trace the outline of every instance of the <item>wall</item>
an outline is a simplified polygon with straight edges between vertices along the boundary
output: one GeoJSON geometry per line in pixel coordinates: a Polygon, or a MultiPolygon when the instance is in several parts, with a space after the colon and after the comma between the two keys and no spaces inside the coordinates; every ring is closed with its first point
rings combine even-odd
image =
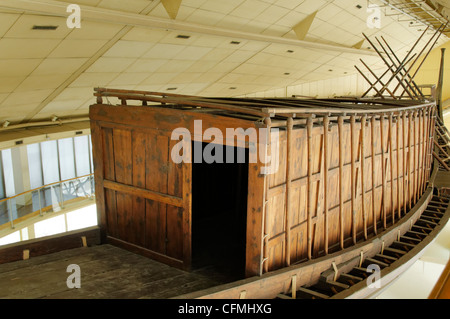
{"type": "MultiPolygon", "coordinates": [[[[441,49],[444,48],[446,49],[445,55],[444,66],[444,82],[442,100],[445,101],[450,99],[450,40],[441,46],[434,49],[427,58],[423,64],[415,79],[417,84],[423,84],[438,83],[439,72],[441,60],[441,49]]],[[[416,71],[416,66],[419,66],[421,61],[415,65],[412,71],[416,71]]]]}

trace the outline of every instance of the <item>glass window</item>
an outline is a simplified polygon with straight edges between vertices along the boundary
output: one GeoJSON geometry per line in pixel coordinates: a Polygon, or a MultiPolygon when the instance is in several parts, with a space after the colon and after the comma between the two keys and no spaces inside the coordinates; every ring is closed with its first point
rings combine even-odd
{"type": "Polygon", "coordinates": [[[82,176],[85,175],[90,174],[90,160],[88,136],[79,136],[74,138],[75,147],[76,171],[78,176],[82,176]]]}
{"type": "Polygon", "coordinates": [[[43,186],[43,179],[42,172],[40,143],[35,144],[27,145],[28,163],[29,167],[30,183],[31,188],[34,189],[43,186]]]}
{"type": "Polygon", "coordinates": [[[3,150],[1,153],[2,157],[3,175],[4,180],[5,194],[6,197],[10,197],[15,195],[15,188],[13,170],[12,158],[11,153],[11,149],[6,149],[8,150],[3,150]]]}
{"type": "Polygon", "coordinates": [[[60,181],[59,166],[57,146],[57,141],[47,141],[41,143],[41,147],[43,175],[44,185],[47,185],[56,182],[60,181]]]}
{"type": "Polygon", "coordinates": [[[39,238],[41,237],[48,236],[64,232],[66,231],[65,215],[59,215],[59,216],[48,219],[38,222],[34,224],[35,236],[35,238],[39,238]]]}
{"type": "Polygon", "coordinates": [[[67,138],[65,139],[58,140],[59,154],[60,170],[61,176],[61,180],[66,180],[71,179],[76,177],[75,165],[74,158],[74,147],[72,138],[67,138]]]}
{"type": "Polygon", "coordinates": [[[89,145],[90,157],[91,173],[95,172],[94,171],[93,157],[92,148],[92,142],[91,135],[88,136],[89,141],[89,145]]]}

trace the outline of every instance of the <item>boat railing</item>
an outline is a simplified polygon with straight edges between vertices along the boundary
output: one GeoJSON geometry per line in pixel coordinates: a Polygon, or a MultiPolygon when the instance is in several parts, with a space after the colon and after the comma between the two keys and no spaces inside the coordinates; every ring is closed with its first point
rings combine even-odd
{"type": "Polygon", "coordinates": [[[15,225],[37,215],[43,216],[46,212],[59,212],[67,205],[72,203],[81,202],[85,200],[92,200],[95,194],[94,179],[94,173],[85,175],[52,183],[17,194],[0,200],[0,231],[9,227],[14,229],[15,225]]]}

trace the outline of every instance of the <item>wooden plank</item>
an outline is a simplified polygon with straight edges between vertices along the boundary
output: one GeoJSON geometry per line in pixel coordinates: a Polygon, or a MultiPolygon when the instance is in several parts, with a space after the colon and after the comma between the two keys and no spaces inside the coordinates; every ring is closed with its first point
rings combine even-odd
{"type": "MultiPolygon", "coordinates": [[[[319,258],[314,260],[310,260],[303,263],[275,271],[259,276],[197,292],[192,294],[176,297],[181,299],[192,298],[218,298],[222,299],[237,298],[242,290],[247,290],[247,298],[273,298],[280,293],[286,293],[291,281],[293,275],[297,275],[297,285],[303,286],[309,283],[317,282],[320,278],[322,273],[330,269],[333,262],[340,264],[346,262],[359,256],[361,251],[368,256],[379,252],[383,241],[389,242],[398,236],[398,229],[409,228],[410,220],[417,218],[421,211],[426,205],[432,194],[430,188],[427,191],[412,211],[407,214],[402,221],[380,233],[369,241],[359,243],[355,246],[319,258]]],[[[389,250],[397,251],[388,247],[384,249],[386,255],[389,250]]],[[[407,252],[399,251],[402,255],[407,252]]]]}
{"type": "Polygon", "coordinates": [[[343,273],[344,274],[340,274],[339,279],[344,280],[345,280],[352,283],[353,285],[356,281],[357,282],[364,280],[363,278],[349,274],[343,273]]]}
{"type": "Polygon", "coordinates": [[[373,257],[376,258],[384,259],[386,262],[393,262],[399,259],[391,256],[381,254],[377,254],[373,257]]]}
{"type": "Polygon", "coordinates": [[[402,143],[403,149],[402,148],[403,158],[403,211],[406,212],[407,210],[407,189],[408,185],[407,180],[407,170],[408,172],[407,165],[407,161],[406,144],[407,146],[406,137],[406,127],[407,112],[403,112],[402,120],[403,138],[403,145],[402,143]]]}
{"type": "Polygon", "coordinates": [[[127,185],[108,180],[104,179],[104,187],[108,189],[113,190],[131,195],[135,195],[135,196],[144,198],[149,200],[158,201],[156,202],[167,204],[178,207],[183,207],[183,201],[181,198],[165,194],[152,191],[142,188],[127,185]]]}
{"type": "MultiPolygon", "coordinates": [[[[115,129],[113,131],[114,156],[115,176],[115,181],[119,184],[132,185],[132,161],[131,138],[131,130],[115,129]]],[[[127,226],[130,222],[132,206],[132,201],[131,196],[120,193],[116,193],[117,226],[117,234],[118,238],[128,241],[130,236],[130,233],[127,226]]],[[[104,187],[108,188],[109,183],[104,180],[104,187]]]]}
{"type": "Polygon", "coordinates": [[[364,235],[364,239],[367,240],[368,236],[367,225],[367,216],[365,198],[366,189],[365,184],[365,131],[367,118],[366,114],[361,117],[361,127],[360,138],[361,152],[360,156],[361,170],[361,207],[363,222],[364,235]]]}
{"type": "Polygon", "coordinates": [[[400,173],[400,165],[401,161],[400,150],[400,142],[401,128],[400,124],[401,118],[401,114],[399,114],[396,120],[397,133],[396,146],[397,164],[396,162],[397,172],[397,203],[398,219],[400,219],[401,218],[402,202],[400,178],[401,174],[400,173]]]}
{"type": "Polygon", "coordinates": [[[324,211],[324,248],[325,254],[328,254],[329,235],[328,214],[328,205],[329,207],[328,198],[328,179],[329,163],[328,159],[329,153],[329,144],[328,139],[329,129],[329,119],[328,115],[323,118],[324,131],[323,135],[324,161],[324,173],[323,177],[324,181],[324,197],[323,201],[324,211]]]}
{"type": "Polygon", "coordinates": [[[413,182],[414,182],[413,186],[414,192],[414,202],[415,204],[418,200],[418,169],[419,171],[418,164],[418,154],[419,156],[418,147],[418,138],[417,125],[418,111],[414,112],[414,178],[413,182]]]}
{"type": "MultiPolygon", "coordinates": [[[[146,134],[140,132],[132,131],[132,155],[133,153],[132,162],[132,185],[141,189],[145,188],[145,179],[146,173],[145,171],[146,149],[145,145],[148,143],[146,134]]],[[[140,246],[145,246],[145,223],[143,222],[145,219],[145,205],[146,201],[143,198],[132,193],[133,197],[131,216],[131,221],[130,225],[133,230],[131,233],[129,238],[131,242],[140,246]]]]}
{"type": "Polygon", "coordinates": [[[83,247],[82,237],[85,237],[88,246],[100,244],[100,228],[96,226],[90,228],[68,232],[51,236],[40,238],[2,246],[0,249],[0,264],[8,263],[18,261],[23,259],[23,253],[26,249],[28,252],[28,258],[34,259],[34,257],[46,255],[62,251],[80,247],[83,247]]]}
{"type": "Polygon", "coordinates": [[[419,117],[419,149],[420,154],[419,155],[419,163],[420,161],[419,170],[419,189],[418,191],[420,195],[423,191],[424,183],[424,177],[423,173],[424,173],[423,169],[424,165],[424,156],[425,134],[425,110],[423,109],[419,111],[420,116],[419,117]]]}
{"type": "MultiPolygon", "coordinates": [[[[290,266],[291,262],[291,231],[292,207],[291,203],[292,173],[291,173],[293,168],[292,165],[293,159],[292,161],[293,154],[292,150],[293,146],[293,138],[292,134],[293,126],[293,118],[289,117],[287,121],[287,132],[286,137],[287,141],[286,156],[286,172],[285,211],[285,262],[286,266],[290,266]]],[[[309,132],[308,134],[308,141],[309,139],[309,132]]],[[[310,163],[307,164],[310,165],[310,163]]]]}
{"type": "Polygon", "coordinates": [[[96,155],[93,157],[93,161],[94,169],[96,172],[94,175],[94,180],[96,196],[97,214],[97,222],[100,228],[100,235],[102,240],[106,239],[107,222],[105,191],[103,185],[104,174],[105,174],[103,157],[104,159],[103,150],[103,133],[101,128],[96,121],[91,121],[90,124],[91,131],[92,153],[96,155]]]}
{"type": "Polygon", "coordinates": [[[329,296],[312,290],[304,287],[299,287],[297,291],[297,292],[299,296],[303,296],[304,298],[317,299],[328,299],[329,297],[329,296]]]}
{"type": "MultiPolygon", "coordinates": [[[[258,163],[249,163],[248,190],[247,216],[246,253],[246,277],[260,275],[264,272],[268,272],[268,262],[263,262],[268,255],[268,237],[264,236],[268,234],[266,217],[267,211],[267,198],[268,176],[262,171],[268,161],[266,156],[271,156],[271,134],[270,119],[265,121],[267,135],[263,139],[262,135],[258,147],[260,154],[265,154],[264,163],[260,160],[258,163]]],[[[253,149],[249,152],[257,151],[253,149]]]]}
{"type": "Polygon", "coordinates": [[[339,115],[338,120],[339,144],[339,236],[340,248],[343,249],[344,247],[344,199],[343,197],[344,191],[343,170],[344,162],[343,129],[343,117],[339,115]]]}
{"type": "Polygon", "coordinates": [[[412,188],[413,186],[412,169],[411,167],[413,154],[411,148],[412,150],[413,144],[412,146],[413,140],[413,135],[411,132],[414,113],[412,111],[410,114],[409,112],[408,125],[408,205],[410,210],[413,206],[413,192],[412,188]]]}
{"type": "Polygon", "coordinates": [[[441,274],[439,278],[428,297],[428,299],[450,299],[450,261],[449,261],[441,274]]]}
{"type": "Polygon", "coordinates": [[[183,205],[182,199],[171,196],[167,196],[168,185],[167,155],[167,141],[167,137],[156,133],[148,134],[146,148],[146,155],[145,168],[146,172],[145,189],[150,192],[143,192],[142,197],[145,193],[149,198],[146,198],[146,208],[145,219],[146,239],[144,248],[163,255],[167,254],[167,201],[173,206],[182,207],[183,205]],[[152,198],[155,192],[159,195],[152,198]]]}
{"type": "MultiPolygon", "coordinates": [[[[102,190],[101,190],[100,194],[105,193],[105,204],[103,209],[105,216],[105,235],[118,236],[117,227],[117,218],[116,195],[115,191],[104,189],[104,179],[115,180],[114,149],[113,134],[113,130],[105,127],[102,131],[102,151],[96,150],[97,147],[93,148],[93,157],[98,159],[101,155],[101,160],[105,171],[101,171],[95,167],[95,172],[94,177],[98,174],[103,175],[101,179],[102,190]]],[[[102,210],[102,205],[97,208],[102,210]]],[[[96,196],[97,198],[97,191],[96,196]]]]}
{"type": "Polygon", "coordinates": [[[356,239],[357,229],[357,225],[356,194],[356,169],[355,165],[356,161],[356,153],[357,147],[355,127],[355,122],[356,120],[354,115],[351,115],[350,120],[350,140],[351,148],[350,146],[351,156],[351,203],[352,225],[352,234],[353,244],[356,244],[357,238],[356,239]]]}
{"type": "Polygon", "coordinates": [[[386,204],[387,206],[386,189],[386,176],[385,161],[386,151],[384,145],[385,145],[384,138],[385,134],[384,121],[384,114],[380,114],[380,136],[382,159],[381,169],[382,177],[382,214],[383,226],[385,230],[387,228],[386,219],[387,213],[387,209],[386,204]]]}
{"type": "Polygon", "coordinates": [[[312,158],[313,154],[312,147],[312,131],[313,123],[311,118],[308,118],[307,125],[307,133],[308,155],[308,181],[307,188],[308,200],[307,198],[308,203],[307,208],[308,208],[307,213],[307,239],[308,259],[312,259],[312,216],[313,212],[312,203],[313,199],[312,192],[312,183],[311,179],[313,166],[312,158]]]}
{"type": "Polygon", "coordinates": [[[390,148],[389,152],[390,174],[390,181],[391,187],[390,198],[390,202],[392,221],[393,225],[395,222],[394,199],[394,175],[393,154],[393,123],[393,117],[391,112],[388,117],[389,129],[389,148],[390,148]]]}
{"type": "Polygon", "coordinates": [[[375,208],[376,202],[376,192],[375,194],[376,188],[376,183],[375,179],[376,175],[375,158],[376,153],[375,152],[375,116],[372,116],[371,121],[371,151],[372,177],[372,208],[373,226],[373,230],[376,235],[377,233],[377,221],[375,208]]]}
{"type": "Polygon", "coordinates": [[[387,267],[390,265],[386,263],[376,259],[372,258],[366,258],[365,261],[366,263],[370,264],[370,263],[379,265],[379,266],[383,267],[387,267]]]}

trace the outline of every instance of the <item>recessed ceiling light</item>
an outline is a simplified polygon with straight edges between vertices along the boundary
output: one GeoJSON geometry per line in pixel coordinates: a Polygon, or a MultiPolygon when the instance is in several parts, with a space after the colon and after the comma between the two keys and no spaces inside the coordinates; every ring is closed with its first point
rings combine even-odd
{"type": "Polygon", "coordinates": [[[288,50],[285,52],[290,53],[294,53],[294,51],[292,50],[288,50]]]}
{"type": "Polygon", "coordinates": [[[330,72],[333,72],[333,70],[331,69],[327,70],[330,72]]]}
{"type": "Polygon", "coordinates": [[[165,89],[168,91],[178,90],[177,89],[177,87],[171,87],[169,88],[165,89]]]}
{"type": "Polygon", "coordinates": [[[240,41],[231,41],[230,44],[237,45],[241,43],[240,41]]]}
{"type": "Polygon", "coordinates": [[[32,28],[32,30],[56,30],[58,27],[59,26],[43,25],[34,25],[32,28]]]}
{"type": "Polygon", "coordinates": [[[228,89],[233,90],[237,89],[237,87],[231,87],[228,89]]]}
{"type": "Polygon", "coordinates": [[[356,8],[361,9],[362,7],[362,6],[358,4],[357,6],[356,4],[356,8]]]}
{"type": "Polygon", "coordinates": [[[191,37],[188,35],[177,35],[176,38],[184,39],[188,39],[191,37]]]}
{"type": "Polygon", "coordinates": [[[285,72],[284,75],[290,75],[290,73],[289,72],[285,72]]]}

